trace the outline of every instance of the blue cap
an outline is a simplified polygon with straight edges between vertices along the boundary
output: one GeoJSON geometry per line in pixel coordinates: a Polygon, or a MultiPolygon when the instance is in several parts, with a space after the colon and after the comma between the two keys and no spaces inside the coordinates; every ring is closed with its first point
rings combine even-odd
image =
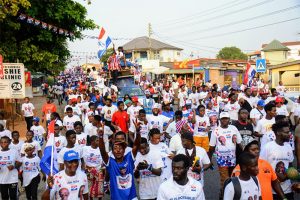
{"type": "Polygon", "coordinates": [[[73,150],[72,150],[65,152],[65,153],[63,158],[65,162],[66,160],[67,162],[75,160],[79,160],[80,158],[79,159],[79,154],[73,150]]]}
{"type": "Polygon", "coordinates": [[[35,117],[34,116],[33,121],[39,122],[40,121],[39,117],[35,117]]]}
{"type": "Polygon", "coordinates": [[[259,100],[257,104],[257,106],[259,106],[264,107],[265,105],[265,101],[263,100],[259,100]]]}

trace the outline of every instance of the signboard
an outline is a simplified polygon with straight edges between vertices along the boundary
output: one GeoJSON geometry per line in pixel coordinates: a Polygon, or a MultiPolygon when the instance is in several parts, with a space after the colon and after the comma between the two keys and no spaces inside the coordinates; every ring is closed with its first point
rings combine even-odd
{"type": "Polygon", "coordinates": [[[256,72],[265,73],[266,71],[266,59],[257,59],[256,62],[256,72]]]}
{"type": "Polygon", "coordinates": [[[0,77],[0,98],[3,99],[20,99],[25,98],[25,80],[24,65],[21,63],[4,63],[1,65],[3,69],[0,69],[0,73],[3,72],[3,75],[1,79],[0,77]]]}
{"type": "Polygon", "coordinates": [[[200,66],[200,61],[199,59],[193,60],[185,59],[187,60],[185,60],[181,62],[174,62],[173,66],[175,70],[176,69],[180,69],[184,68],[182,69],[187,68],[192,69],[194,65],[195,66],[200,66]]]}

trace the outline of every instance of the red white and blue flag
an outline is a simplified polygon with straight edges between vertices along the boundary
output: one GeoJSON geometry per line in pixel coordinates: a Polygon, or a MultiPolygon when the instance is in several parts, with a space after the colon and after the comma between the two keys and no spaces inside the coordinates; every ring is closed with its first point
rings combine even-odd
{"type": "Polygon", "coordinates": [[[246,71],[244,75],[244,79],[243,83],[248,86],[251,86],[252,82],[253,79],[256,73],[256,71],[254,67],[248,62],[247,64],[246,71]]]}
{"type": "Polygon", "coordinates": [[[103,27],[100,30],[99,36],[98,39],[98,44],[99,48],[98,53],[98,57],[99,59],[103,56],[106,51],[108,47],[111,43],[112,41],[110,37],[108,35],[103,27]]]}

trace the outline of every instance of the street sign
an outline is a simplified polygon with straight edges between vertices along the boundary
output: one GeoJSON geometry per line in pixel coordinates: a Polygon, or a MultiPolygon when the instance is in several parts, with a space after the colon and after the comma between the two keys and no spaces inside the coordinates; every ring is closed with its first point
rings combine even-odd
{"type": "Polygon", "coordinates": [[[0,98],[3,99],[20,99],[25,98],[25,80],[24,65],[21,63],[3,63],[3,76],[0,80],[0,98]]]}
{"type": "Polygon", "coordinates": [[[259,59],[257,60],[256,61],[256,72],[258,72],[265,73],[266,71],[266,59],[259,59]]]}

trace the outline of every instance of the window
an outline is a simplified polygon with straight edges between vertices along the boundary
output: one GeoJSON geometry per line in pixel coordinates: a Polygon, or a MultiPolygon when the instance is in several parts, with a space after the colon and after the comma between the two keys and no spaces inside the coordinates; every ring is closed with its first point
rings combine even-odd
{"type": "Polygon", "coordinates": [[[140,52],[140,58],[147,58],[147,52],[140,52]]]}
{"type": "Polygon", "coordinates": [[[224,71],[223,70],[219,70],[219,76],[224,76],[224,71]]]}
{"type": "MultiPolygon", "coordinates": [[[[177,56],[180,56],[180,52],[178,50],[177,52],[177,56]]],[[[299,53],[300,53],[300,52],[299,51],[299,53]]]]}

